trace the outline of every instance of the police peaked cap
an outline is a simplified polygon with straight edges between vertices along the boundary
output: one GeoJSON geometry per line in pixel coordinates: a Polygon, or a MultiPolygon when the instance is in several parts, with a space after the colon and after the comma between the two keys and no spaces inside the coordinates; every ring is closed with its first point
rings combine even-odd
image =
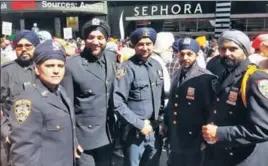
{"type": "Polygon", "coordinates": [[[97,30],[101,32],[107,40],[110,35],[110,26],[104,21],[97,18],[95,18],[85,23],[82,28],[82,35],[83,39],[86,39],[89,33],[91,33],[93,31],[97,30]]]}

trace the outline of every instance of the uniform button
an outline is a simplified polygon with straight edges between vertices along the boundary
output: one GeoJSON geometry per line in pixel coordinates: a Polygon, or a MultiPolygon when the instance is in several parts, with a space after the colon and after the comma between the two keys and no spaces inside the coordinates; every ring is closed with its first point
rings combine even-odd
{"type": "Polygon", "coordinates": [[[190,101],[189,103],[188,101],[188,105],[191,105],[190,101]]]}
{"type": "Polygon", "coordinates": [[[233,156],[233,153],[232,152],[228,153],[231,155],[229,156],[233,156]]]}
{"type": "Polygon", "coordinates": [[[176,107],[179,105],[176,103],[173,105],[176,107]]]}
{"type": "Polygon", "coordinates": [[[216,101],[219,102],[221,100],[218,98],[216,98],[216,101]]]}
{"type": "Polygon", "coordinates": [[[92,90],[89,90],[89,93],[92,93],[92,90]]]}
{"type": "Polygon", "coordinates": [[[177,98],[178,98],[178,95],[174,96],[177,98]]]}
{"type": "Polygon", "coordinates": [[[233,114],[231,110],[229,113],[229,114],[233,114]]]}
{"type": "Polygon", "coordinates": [[[215,114],[218,112],[215,110],[212,112],[215,114]]]}
{"type": "Polygon", "coordinates": [[[107,96],[109,96],[109,93],[107,93],[107,96]]]}
{"type": "Polygon", "coordinates": [[[106,85],[108,85],[108,83],[110,82],[106,81],[106,85]]]}
{"type": "Polygon", "coordinates": [[[37,85],[33,84],[31,85],[34,87],[37,85]]]}
{"type": "Polygon", "coordinates": [[[58,125],[55,127],[58,129],[60,129],[60,126],[58,125]]]}
{"type": "Polygon", "coordinates": [[[177,112],[174,112],[174,115],[177,115],[177,112]]]}
{"type": "Polygon", "coordinates": [[[109,117],[107,117],[107,120],[109,120],[109,117]]]}
{"type": "Polygon", "coordinates": [[[92,126],[93,125],[89,125],[88,128],[91,128],[92,126]]]}
{"type": "Polygon", "coordinates": [[[174,121],[173,120],[173,124],[176,124],[178,122],[174,121]]]}
{"type": "Polygon", "coordinates": [[[228,148],[225,148],[225,150],[228,150],[228,148]]]}
{"type": "Polygon", "coordinates": [[[192,133],[190,130],[189,132],[190,136],[192,133]]]}

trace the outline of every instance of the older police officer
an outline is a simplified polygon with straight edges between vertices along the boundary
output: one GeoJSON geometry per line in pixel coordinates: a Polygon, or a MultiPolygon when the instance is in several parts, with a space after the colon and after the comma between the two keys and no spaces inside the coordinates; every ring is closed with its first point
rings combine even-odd
{"type": "MultiPolygon", "coordinates": [[[[33,81],[35,78],[34,70],[32,64],[32,59],[35,48],[40,42],[36,34],[31,31],[27,30],[23,30],[16,32],[15,37],[13,42],[15,51],[17,55],[17,59],[4,64],[1,67],[1,89],[5,89],[9,91],[11,97],[20,94],[24,90],[21,85],[24,83],[33,81]]],[[[11,129],[9,123],[8,119],[9,113],[9,109],[5,108],[2,116],[1,125],[1,140],[8,146],[8,136],[11,129]]],[[[1,100],[1,104],[5,107],[8,107],[8,103],[2,103],[7,101],[1,100]]],[[[1,150],[2,148],[5,146],[1,146],[1,150]]]]}
{"type": "Polygon", "coordinates": [[[170,93],[170,97],[166,112],[165,121],[168,127],[169,139],[171,145],[170,164],[172,166],[180,165],[181,166],[200,166],[202,157],[201,146],[203,142],[201,128],[206,122],[209,112],[214,96],[212,85],[213,81],[218,78],[209,72],[209,71],[202,68],[197,64],[196,59],[200,49],[198,43],[194,39],[188,38],[184,38],[179,40],[179,42],[175,42],[175,48],[177,48],[179,62],[181,67],[174,73],[170,93]]]}
{"type": "Polygon", "coordinates": [[[13,166],[25,165],[30,166],[46,165],[61,166],[65,165],[70,166],[74,166],[74,151],[76,142],[75,137],[75,125],[73,107],[68,98],[63,88],[59,85],[65,73],[65,53],[59,44],[51,40],[49,40],[39,45],[38,45],[34,53],[35,72],[37,77],[35,84],[27,84],[24,91],[15,98],[13,107],[10,113],[10,121],[12,130],[10,134],[10,141],[11,145],[10,152],[10,165],[13,166]]]}
{"type": "Polygon", "coordinates": [[[136,54],[127,61],[122,64],[121,69],[118,70],[114,96],[114,100],[115,110],[122,122],[123,132],[124,148],[123,146],[125,156],[124,161],[124,166],[136,166],[140,165],[145,166],[154,166],[158,165],[161,152],[161,141],[158,129],[159,129],[158,125],[160,121],[161,108],[163,108],[164,101],[163,84],[163,74],[161,66],[158,62],[150,57],[152,53],[154,44],[156,40],[156,31],[151,28],[137,28],[131,35],[131,41],[135,48],[136,54]]]}
{"type": "Polygon", "coordinates": [[[255,76],[255,78],[249,80],[247,92],[250,92],[247,99],[249,104],[245,107],[242,101],[241,90],[241,84],[243,76],[250,62],[245,58],[249,55],[251,48],[250,40],[247,35],[240,31],[236,30],[229,30],[222,33],[218,40],[219,46],[220,58],[221,62],[225,68],[225,72],[221,77],[218,86],[216,86],[216,97],[214,102],[214,106],[211,110],[207,125],[204,125],[202,130],[204,139],[211,145],[207,146],[204,165],[209,166],[251,166],[255,165],[262,166],[266,166],[268,162],[267,152],[268,146],[268,119],[267,108],[263,102],[267,102],[267,82],[265,73],[260,73],[259,78],[255,76]]]}
{"type": "Polygon", "coordinates": [[[77,133],[78,139],[84,151],[77,163],[81,166],[111,166],[112,148],[112,130],[114,114],[113,115],[111,96],[113,92],[113,84],[115,77],[115,69],[116,55],[112,52],[104,50],[106,46],[106,41],[110,32],[108,24],[96,18],[87,22],[83,27],[83,34],[85,41],[85,48],[81,54],[81,56],[76,55],[67,60],[67,73],[63,81],[63,84],[67,91],[68,97],[70,97],[75,106],[75,110],[77,126],[77,133]]]}

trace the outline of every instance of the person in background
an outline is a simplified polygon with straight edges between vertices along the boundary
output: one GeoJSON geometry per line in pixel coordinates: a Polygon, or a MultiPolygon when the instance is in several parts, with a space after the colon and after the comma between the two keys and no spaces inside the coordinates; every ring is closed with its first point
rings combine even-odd
{"type": "Polygon", "coordinates": [[[173,43],[172,47],[173,51],[173,57],[172,61],[166,64],[167,69],[171,79],[173,78],[173,75],[176,70],[179,69],[180,65],[178,57],[179,50],[178,45],[180,44],[178,44],[180,41],[180,39],[176,39],[173,43]]]}
{"type": "Polygon", "coordinates": [[[52,38],[51,34],[47,31],[40,31],[36,33],[38,34],[37,35],[41,43],[47,40],[51,40],[52,38]]]}
{"type": "Polygon", "coordinates": [[[260,61],[264,60],[265,58],[265,56],[263,56],[264,52],[264,51],[260,49],[261,42],[262,43],[267,42],[268,40],[268,34],[263,34],[259,35],[254,39],[252,43],[252,47],[255,51],[256,52],[252,54],[248,57],[250,61],[251,62],[257,65],[259,65],[260,61]]]}

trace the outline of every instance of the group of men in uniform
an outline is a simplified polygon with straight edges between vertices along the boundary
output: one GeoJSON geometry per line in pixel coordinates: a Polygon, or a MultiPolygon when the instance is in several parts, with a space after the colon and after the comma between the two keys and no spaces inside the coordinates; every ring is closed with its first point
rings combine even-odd
{"type": "MultiPolygon", "coordinates": [[[[130,38],[136,54],[123,64],[117,64],[116,55],[112,52],[104,50],[110,33],[110,29],[106,22],[98,19],[94,19],[87,22],[82,29],[82,35],[85,41],[85,48],[81,54],[66,59],[65,52],[61,45],[53,40],[48,40],[40,44],[38,38],[33,32],[25,30],[18,32],[13,45],[19,58],[1,67],[1,104],[5,104],[1,112],[1,137],[8,150],[9,166],[25,165],[29,166],[46,165],[60,166],[64,165],[93,166],[111,166],[114,134],[116,120],[120,122],[121,137],[124,155],[124,166],[158,166],[162,149],[162,138],[160,128],[167,133],[171,149],[169,160],[169,166],[181,165],[186,166],[250,166],[254,165],[266,166],[268,158],[266,155],[268,147],[268,107],[267,103],[268,95],[268,85],[267,62],[262,62],[262,68],[252,72],[246,81],[245,96],[241,92],[241,85],[249,64],[247,57],[250,53],[251,46],[248,38],[243,32],[235,30],[225,31],[218,40],[220,53],[218,64],[224,66],[224,71],[212,72],[217,74],[213,74],[209,71],[198,66],[196,59],[200,49],[196,41],[190,38],[182,38],[175,42],[174,51],[178,57],[181,67],[173,75],[168,105],[164,105],[165,94],[164,90],[163,71],[161,65],[151,57],[156,39],[157,33],[153,28],[139,28],[131,33],[130,38]]],[[[263,56],[268,56],[267,42],[259,43],[263,49],[263,56]]],[[[2,165],[7,163],[1,158],[2,165]]]]}

